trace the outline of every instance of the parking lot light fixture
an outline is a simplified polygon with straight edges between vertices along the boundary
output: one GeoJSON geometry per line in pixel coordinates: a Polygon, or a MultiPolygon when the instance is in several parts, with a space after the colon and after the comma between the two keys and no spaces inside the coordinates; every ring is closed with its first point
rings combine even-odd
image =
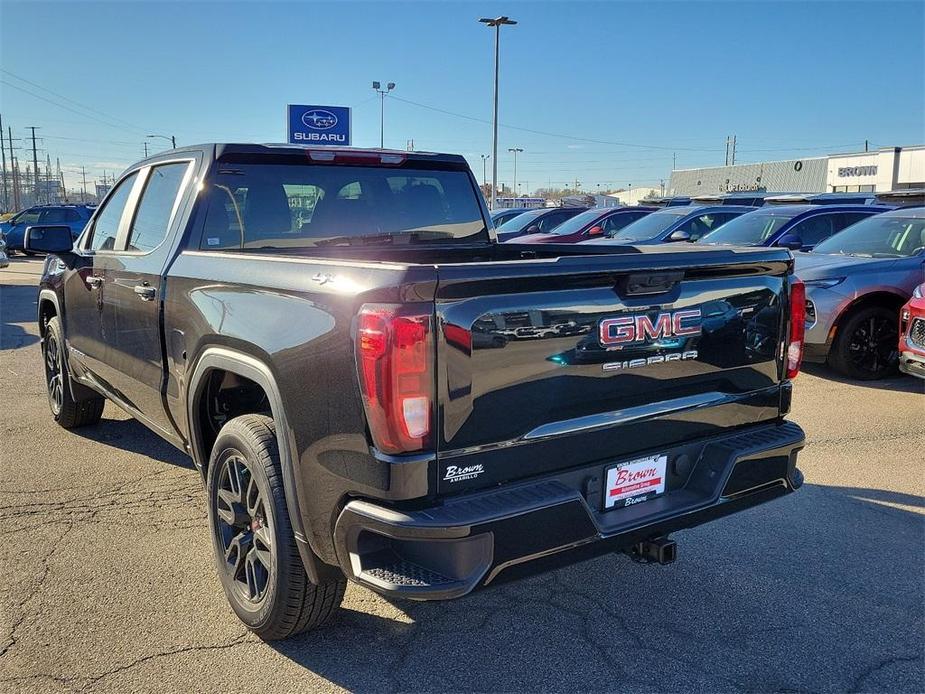
{"type": "Polygon", "coordinates": [[[515,197],[519,196],[518,195],[517,172],[517,154],[525,151],[521,148],[509,148],[508,151],[513,153],[514,157],[513,176],[513,188],[515,197]]]}
{"type": "Polygon", "coordinates": [[[155,138],[159,138],[167,140],[171,142],[171,147],[175,149],[176,147],[175,137],[172,135],[170,136],[154,134],[150,134],[146,136],[148,139],[155,138]]]}
{"type": "Polygon", "coordinates": [[[499,88],[499,60],[500,28],[504,25],[514,25],[518,23],[504,15],[494,18],[480,18],[479,22],[495,29],[495,53],[494,76],[494,99],[493,122],[492,180],[491,203],[491,209],[496,208],[497,181],[498,118],[499,88]]]}
{"type": "Polygon", "coordinates": [[[381,83],[377,81],[372,81],[372,88],[380,95],[380,149],[384,148],[384,99],[387,94],[395,88],[396,84],[392,82],[387,83],[385,90],[381,88],[381,83]]]}

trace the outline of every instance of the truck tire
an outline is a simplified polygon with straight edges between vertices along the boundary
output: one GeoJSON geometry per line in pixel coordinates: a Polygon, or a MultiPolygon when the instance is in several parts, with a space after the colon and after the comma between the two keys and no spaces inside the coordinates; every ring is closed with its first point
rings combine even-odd
{"type": "Polygon", "coordinates": [[[93,396],[76,401],[70,387],[67,365],[64,355],[64,346],[63,331],[59,318],[55,315],[46,322],[45,336],[42,342],[42,350],[49,405],[56,422],[65,429],[69,429],[98,423],[101,418],[106,400],[100,396],[93,396]]]}
{"type": "Polygon", "coordinates": [[[232,608],[245,625],[265,640],[283,639],[323,624],[341,604],[346,586],[346,578],[319,585],[313,584],[306,574],[294,536],[286,504],[274,421],[268,416],[249,414],[230,419],[221,429],[212,450],[207,473],[209,520],[218,572],[224,590],[232,608]]]}
{"type": "Polygon", "coordinates": [[[847,316],[838,331],[828,359],[830,365],[838,372],[850,378],[860,380],[877,380],[891,375],[898,370],[898,312],[883,306],[872,306],[856,310],[847,316]]]}

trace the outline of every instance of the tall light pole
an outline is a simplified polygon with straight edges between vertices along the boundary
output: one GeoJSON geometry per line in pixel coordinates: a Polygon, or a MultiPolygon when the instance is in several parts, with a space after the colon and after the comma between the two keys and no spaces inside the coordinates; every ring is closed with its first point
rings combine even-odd
{"type": "Polygon", "coordinates": [[[159,138],[164,139],[171,142],[172,148],[176,148],[175,138],[173,135],[169,136],[163,135],[151,134],[146,136],[148,138],[159,138]]]}
{"type": "Polygon", "coordinates": [[[500,28],[504,25],[514,25],[518,23],[504,15],[493,19],[489,18],[479,18],[480,22],[495,28],[495,59],[494,82],[494,104],[493,127],[493,149],[492,153],[493,171],[491,199],[491,208],[495,210],[496,204],[497,183],[498,115],[499,91],[499,62],[500,28]]]}
{"type": "Polygon", "coordinates": [[[521,148],[509,148],[508,151],[513,153],[514,157],[513,176],[513,190],[515,198],[519,197],[518,193],[517,184],[517,154],[525,151],[521,148]]]}
{"type": "Polygon", "coordinates": [[[380,149],[384,148],[384,99],[387,93],[393,90],[396,86],[394,82],[390,82],[386,85],[386,89],[381,89],[381,83],[377,81],[372,81],[372,88],[380,95],[380,149]]]}
{"type": "Polygon", "coordinates": [[[491,155],[482,154],[481,157],[483,165],[483,186],[487,185],[486,164],[487,160],[491,158],[491,155]]]}

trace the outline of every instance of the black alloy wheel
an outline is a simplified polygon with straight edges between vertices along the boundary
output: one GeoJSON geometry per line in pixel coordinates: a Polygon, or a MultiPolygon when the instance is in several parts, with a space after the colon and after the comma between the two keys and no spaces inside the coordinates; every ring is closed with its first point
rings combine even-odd
{"type": "Polygon", "coordinates": [[[215,510],[218,531],[224,554],[224,569],[230,585],[234,586],[243,600],[256,606],[266,598],[274,568],[274,554],[275,550],[273,520],[262,492],[246,458],[238,451],[228,450],[222,460],[217,462],[220,466],[215,510]]]}
{"type": "Polygon", "coordinates": [[[873,306],[856,311],[846,319],[837,334],[830,357],[831,365],[845,375],[860,380],[874,380],[884,378],[896,371],[898,363],[898,316],[896,311],[882,306],[873,306]]]}
{"type": "Polygon", "coordinates": [[[53,414],[56,418],[60,416],[64,406],[64,387],[61,349],[56,332],[48,331],[43,343],[44,363],[49,403],[53,414]]]}

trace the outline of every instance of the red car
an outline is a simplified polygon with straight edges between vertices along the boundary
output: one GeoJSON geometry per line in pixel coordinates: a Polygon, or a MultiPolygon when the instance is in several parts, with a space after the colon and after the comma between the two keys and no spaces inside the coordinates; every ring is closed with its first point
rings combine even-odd
{"type": "Polygon", "coordinates": [[[633,206],[635,207],[591,208],[563,222],[548,232],[530,234],[517,238],[517,243],[575,243],[594,238],[604,238],[614,235],[626,226],[658,209],[654,207],[633,206]]]}
{"type": "Polygon", "coordinates": [[[900,312],[900,325],[899,350],[900,354],[899,367],[901,371],[925,379],[925,282],[914,290],[912,298],[903,306],[900,312]]]}

